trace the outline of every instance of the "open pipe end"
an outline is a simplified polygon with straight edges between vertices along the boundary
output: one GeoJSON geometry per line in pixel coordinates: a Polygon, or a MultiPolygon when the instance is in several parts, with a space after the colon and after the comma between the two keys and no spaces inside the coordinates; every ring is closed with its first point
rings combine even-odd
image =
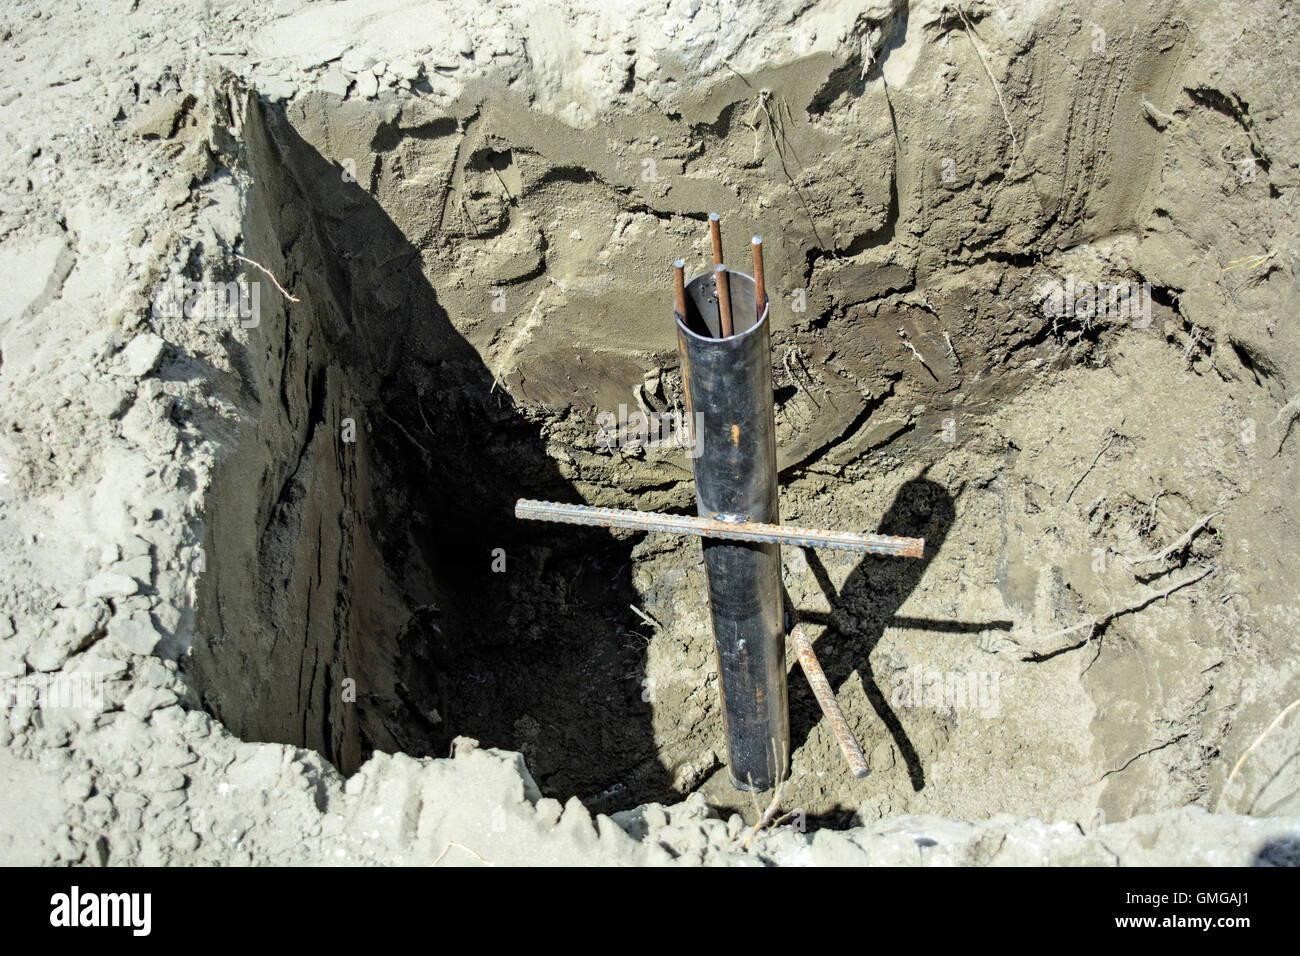
{"type": "Polygon", "coordinates": [[[724,267],[730,299],[732,327],[732,335],[726,338],[722,334],[722,324],[713,271],[697,276],[686,283],[686,311],[684,317],[679,318],[679,326],[692,335],[705,339],[734,340],[755,330],[771,311],[766,303],[760,315],[756,309],[755,280],[748,274],[724,267]]]}

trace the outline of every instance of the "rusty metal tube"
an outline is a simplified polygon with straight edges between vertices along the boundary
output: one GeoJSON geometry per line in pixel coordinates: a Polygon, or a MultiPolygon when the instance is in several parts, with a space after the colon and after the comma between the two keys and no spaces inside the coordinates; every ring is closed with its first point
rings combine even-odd
{"type": "MultiPolygon", "coordinates": [[[[732,335],[722,338],[723,323],[712,275],[701,275],[687,284],[687,312],[676,324],[690,419],[701,424],[703,434],[692,437],[702,452],[694,461],[697,511],[701,519],[778,524],[778,494],[770,342],[766,310],[757,315],[754,280],[747,275],[729,270],[718,277],[730,287],[732,335]]],[[[715,642],[730,775],[733,786],[743,790],[770,790],[786,776],[790,751],[784,639],[780,547],[775,542],[741,542],[705,537],[702,542],[715,642]]]]}
{"type": "Polygon", "coordinates": [[[675,315],[684,316],[686,308],[684,268],[685,264],[684,260],[678,259],[673,262],[674,291],[675,315]]]}

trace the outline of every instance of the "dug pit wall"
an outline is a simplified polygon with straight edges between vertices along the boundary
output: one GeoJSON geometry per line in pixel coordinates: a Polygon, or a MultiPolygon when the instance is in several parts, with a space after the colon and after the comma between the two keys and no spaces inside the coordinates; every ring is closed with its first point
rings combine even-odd
{"type": "MultiPolygon", "coordinates": [[[[747,170],[742,192],[768,202],[761,222],[781,224],[768,274],[785,277],[774,329],[780,469],[806,507],[831,475],[872,494],[874,530],[944,539],[963,483],[897,474],[900,462],[940,455],[945,420],[969,422],[1015,395],[1040,357],[1062,368],[1093,360],[1104,326],[1051,321],[1031,304],[1034,249],[1077,242],[1136,213],[1144,190],[1091,190],[1070,178],[1104,161],[1101,145],[1059,166],[1040,161],[1038,179],[930,181],[896,160],[895,115],[905,132],[923,100],[842,86],[844,72],[812,62],[755,77],[783,123],[753,137],[754,89],[728,80],[703,93],[681,117],[649,114],[578,132],[532,112],[514,95],[495,93],[442,113],[410,99],[342,103],[321,94],[248,110],[249,169],[257,172],[244,249],[299,290],[300,303],[265,302],[260,348],[249,348],[247,413],[258,429],[227,462],[210,498],[210,576],[200,600],[200,624],[213,639],[194,664],[208,706],[242,735],[316,746],[346,769],[375,748],[442,754],[456,732],[524,752],[544,791],[613,808],[688,791],[719,771],[716,753],[680,750],[650,723],[664,703],[647,683],[652,662],[627,604],[700,591],[673,551],[601,531],[532,536],[514,527],[507,504],[518,494],[645,508],[689,507],[689,465],[653,446],[612,454],[595,447],[596,414],[639,402],[666,411],[681,399],[669,326],[643,317],[661,315],[667,292],[649,276],[698,230],[701,209],[721,208],[742,235],[760,222],[712,177],[683,175],[703,161],[747,170]],[[1042,208],[1043,179],[1060,171],[1065,207],[1042,208]],[[641,177],[647,157],[675,174],[648,186],[641,177]],[[819,174],[794,182],[788,172],[793,155],[819,174]],[[866,455],[885,463],[880,483],[861,468],[866,455]],[[850,141],[834,128],[844,116],[859,122],[850,141]],[[331,699],[354,679],[356,703],[331,699]],[[342,438],[345,418],[357,426],[355,444],[342,438]],[[499,548],[509,572],[491,571],[499,548]],[[767,155],[754,167],[755,140],[767,155]]],[[[939,720],[915,750],[878,690],[865,688],[914,789],[923,786],[926,749],[942,748],[952,721],[939,720]]],[[[1126,109],[1135,87],[1102,125],[1143,170],[1155,148],[1126,109]]],[[[986,169],[1006,131],[992,112],[956,168],[986,169]]],[[[1151,56],[1143,90],[1164,88],[1178,37],[1151,56]]],[[[704,712],[689,745],[718,738],[717,715],[704,712]]],[[[916,567],[886,589],[901,604],[925,569],[916,567]]],[[[1026,601],[1033,590],[1007,568],[1005,593],[1026,601]]],[[[1184,324],[1163,306],[1156,318],[1176,341],[1184,324]]],[[[797,738],[808,738],[816,715],[796,708],[797,738]]],[[[1094,93],[1114,86],[1103,69],[1085,77],[1094,93]]],[[[823,801],[844,808],[857,798],[829,793],[823,801]]],[[[1110,173],[1107,182],[1146,181],[1110,173]]]]}
{"type": "MultiPolygon", "coordinates": [[[[524,686],[524,699],[540,697],[543,681],[572,680],[581,667],[563,633],[583,642],[596,625],[565,612],[562,599],[572,582],[566,561],[551,563],[544,537],[520,527],[510,513],[516,489],[527,486],[557,497],[570,492],[543,448],[537,428],[496,385],[479,356],[453,328],[421,269],[420,255],[363,188],[307,144],[281,114],[250,97],[245,120],[244,160],[253,183],[244,230],[246,257],[267,265],[301,295],[262,297],[263,313],[246,349],[231,339],[232,365],[246,370],[240,399],[245,426],[210,486],[205,551],[209,558],[198,601],[198,641],[189,667],[205,707],[245,739],[288,742],[319,750],[348,773],[374,751],[446,755],[452,737],[463,731],[502,747],[516,742],[512,726],[530,714],[486,715],[466,701],[503,683],[524,686]],[[494,646],[515,647],[521,636],[551,662],[518,662],[531,676],[507,674],[496,665],[494,646]]],[[[605,578],[586,613],[603,615],[608,602],[631,602],[627,547],[594,532],[569,536],[560,553],[581,554],[605,578]]],[[[645,761],[654,753],[648,738],[638,745],[634,729],[601,736],[592,711],[589,725],[534,705],[533,712],[590,742],[561,740],[582,767],[621,754],[645,761]]],[[[616,653],[591,691],[600,700],[619,690],[624,664],[616,653]]],[[[607,722],[635,727],[640,695],[627,688],[607,722]]],[[[563,709],[591,707],[579,697],[557,701],[563,709]]],[[[560,769],[561,788],[585,785],[560,769]]]]}

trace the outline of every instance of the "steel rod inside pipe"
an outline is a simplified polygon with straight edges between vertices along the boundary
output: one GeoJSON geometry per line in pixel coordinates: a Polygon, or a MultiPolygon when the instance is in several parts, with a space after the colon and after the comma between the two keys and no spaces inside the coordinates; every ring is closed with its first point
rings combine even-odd
{"type": "Polygon", "coordinates": [[[725,265],[717,265],[714,270],[718,301],[722,338],[730,338],[734,332],[729,282],[725,265]]]}
{"type": "Polygon", "coordinates": [[[753,236],[751,245],[754,267],[756,314],[762,314],[766,304],[765,280],[762,243],[762,236],[753,236]]]}
{"type": "Polygon", "coordinates": [[[673,264],[675,314],[680,318],[684,318],[686,314],[685,279],[684,270],[685,264],[684,260],[678,259],[673,264]]]}
{"type": "Polygon", "coordinates": [[[720,225],[720,217],[716,212],[709,216],[711,244],[714,263],[714,277],[715,291],[719,306],[719,315],[721,327],[721,337],[730,337],[733,333],[733,320],[730,295],[730,284],[724,263],[720,225]]]}
{"type": "Polygon", "coordinates": [[[713,260],[715,266],[724,263],[720,229],[720,216],[716,213],[709,214],[709,223],[713,260]]]}

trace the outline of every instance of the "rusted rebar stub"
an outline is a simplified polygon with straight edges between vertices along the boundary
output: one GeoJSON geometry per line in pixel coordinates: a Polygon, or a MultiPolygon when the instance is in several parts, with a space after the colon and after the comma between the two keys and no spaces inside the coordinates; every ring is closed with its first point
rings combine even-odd
{"type": "Polygon", "coordinates": [[[686,308],[685,291],[684,260],[678,259],[673,262],[674,297],[675,316],[679,318],[685,315],[686,308]]]}
{"type": "Polygon", "coordinates": [[[795,620],[789,634],[796,655],[817,701],[830,726],[852,775],[856,778],[866,777],[870,771],[859,745],[848,724],[801,623],[795,620]]]}
{"type": "MultiPolygon", "coordinates": [[[[687,284],[687,314],[676,323],[691,422],[703,432],[693,437],[702,452],[694,461],[698,515],[712,519],[775,523],[779,521],[773,397],[767,309],[756,315],[754,279],[730,270],[733,334],[723,339],[712,274],[700,275],[687,284]]],[[[768,790],[785,776],[790,751],[782,605],[780,547],[776,544],[702,539],[732,784],[742,790],[768,790]]]]}

